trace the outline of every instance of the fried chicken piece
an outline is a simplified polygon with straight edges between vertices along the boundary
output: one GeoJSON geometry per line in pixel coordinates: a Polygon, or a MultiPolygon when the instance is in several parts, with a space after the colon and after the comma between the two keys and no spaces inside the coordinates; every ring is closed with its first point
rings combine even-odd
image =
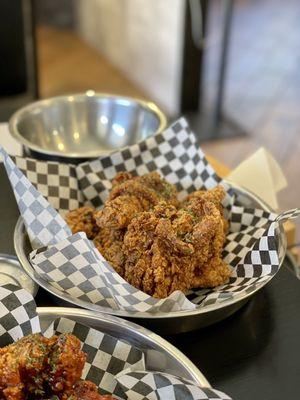
{"type": "Polygon", "coordinates": [[[6,347],[0,349],[0,398],[8,400],[24,400],[29,397],[33,399],[42,399],[48,393],[62,395],[65,390],[71,389],[76,382],[80,379],[85,361],[85,355],[80,348],[80,342],[75,336],[68,334],[53,337],[49,339],[45,338],[39,334],[34,334],[23,338],[17,342],[6,347]]]}
{"type": "Polygon", "coordinates": [[[24,394],[25,390],[32,394],[42,391],[43,393],[43,379],[41,374],[43,373],[45,359],[49,353],[51,344],[49,341],[38,334],[34,335],[31,335],[20,340],[16,343],[0,349],[0,398],[10,400],[21,400],[25,399],[24,394]]]}
{"type": "Polygon", "coordinates": [[[77,209],[73,210],[66,214],[65,219],[71,230],[73,234],[84,231],[89,239],[93,240],[99,231],[99,228],[96,223],[94,216],[96,210],[91,207],[84,206],[77,209]]]}
{"type": "Polygon", "coordinates": [[[176,187],[165,180],[156,172],[152,172],[143,176],[135,177],[126,172],[120,172],[113,181],[113,186],[108,199],[104,206],[104,208],[95,214],[96,223],[101,228],[109,226],[114,229],[121,229],[126,228],[134,217],[140,213],[151,209],[161,201],[165,201],[176,206],[178,204],[176,187]]]}
{"type": "Polygon", "coordinates": [[[89,381],[78,381],[74,386],[72,390],[68,392],[66,396],[61,400],[66,400],[70,399],[75,400],[117,400],[111,395],[100,395],[97,388],[95,384],[89,381]]]}
{"type": "Polygon", "coordinates": [[[223,210],[222,201],[224,198],[226,193],[225,192],[224,188],[220,185],[219,185],[214,188],[209,190],[199,190],[192,193],[188,195],[184,201],[182,203],[181,207],[183,207],[188,204],[192,202],[194,199],[198,199],[199,198],[213,203],[219,210],[223,218],[223,220],[224,232],[227,233],[228,229],[228,221],[224,218],[223,214],[223,210]]]}
{"type": "Polygon", "coordinates": [[[125,232],[124,230],[113,229],[105,227],[105,228],[100,229],[98,234],[93,241],[95,246],[102,255],[112,266],[116,271],[118,273],[122,276],[124,275],[124,266],[125,258],[123,250],[123,240],[125,232]]]}
{"type": "Polygon", "coordinates": [[[104,228],[109,227],[112,229],[122,229],[127,227],[131,221],[137,214],[146,210],[150,208],[149,202],[145,199],[130,195],[121,195],[121,196],[109,201],[105,204],[103,209],[97,212],[95,216],[98,227],[104,228]]]}
{"type": "Polygon", "coordinates": [[[193,281],[191,285],[192,288],[209,287],[215,287],[226,283],[229,279],[231,272],[229,267],[222,259],[222,252],[226,239],[226,235],[228,228],[228,221],[224,218],[222,209],[219,202],[209,201],[202,197],[195,196],[185,203],[184,211],[200,217],[200,222],[195,225],[192,237],[195,253],[195,265],[193,281]]]}
{"type": "Polygon", "coordinates": [[[56,342],[52,345],[51,352],[49,353],[47,362],[51,369],[47,373],[47,384],[53,393],[60,393],[72,388],[75,383],[81,378],[82,371],[86,360],[86,357],[84,353],[81,349],[81,344],[78,338],[70,334],[62,334],[57,337],[56,342]]]}
{"type": "Polygon", "coordinates": [[[202,198],[195,197],[184,205],[182,209],[178,210],[174,207],[165,203],[161,203],[155,207],[153,211],[144,212],[138,215],[130,224],[124,238],[123,250],[126,256],[125,269],[125,279],[134,286],[157,298],[165,298],[176,290],[186,291],[191,288],[214,286],[224,283],[228,280],[230,273],[229,267],[222,262],[221,254],[225,238],[223,222],[223,217],[218,208],[212,201],[208,201],[202,198]]]}

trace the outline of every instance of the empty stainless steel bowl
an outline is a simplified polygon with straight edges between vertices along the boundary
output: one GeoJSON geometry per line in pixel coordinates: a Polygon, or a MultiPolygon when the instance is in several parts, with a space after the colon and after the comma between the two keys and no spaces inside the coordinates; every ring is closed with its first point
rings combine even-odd
{"type": "Polygon", "coordinates": [[[91,90],[83,94],[79,94],[55,97],[35,102],[18,110],[11,118],[9,122],[9,128],[13,137],[33,153],[59,158],[66,158],[72,160],[94,158],[110,153],[115,150],[134,144],[163,130],[166,126],[166,117],[158,107],[153,103],[131,98],[96,93],[91,90]]]}

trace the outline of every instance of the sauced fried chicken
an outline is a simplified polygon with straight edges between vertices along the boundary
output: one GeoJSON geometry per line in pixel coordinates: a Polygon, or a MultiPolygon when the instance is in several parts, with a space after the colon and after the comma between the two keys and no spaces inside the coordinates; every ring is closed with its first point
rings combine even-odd
{"type": "Polygon", "coordinates": [[[67,393],[66,392],[66,397],[61,400],[116,400],[115,398],[110,395],[100,395],[95,384],[89,381],[78,381],[71,390],[67,393]]]}
{"type": "MultiPolygon", "coordinates": [[[[54,398],[58,400],[66,400],[72,398],[72,400],[106,400],[98,392],[96,386],[89,382],[81,382],[80,379],[86,358],[85,354],[81,351],[80,341],[74,336],[70,334],[64,334],[47,339],[39,334],[33,334],[19,340],[15,343],[0,349],[0,398],[8,400],[35,400],[54,398]]],[[[114,400],[111,396],[109,400],[114,400]]]]}
{"type": "Polygon", "coordinates": [[[136,217],[129,226],[124,238],[123,250],[125,254],[125,279],[134,286],[155,297],[160,298],[166,297],[176,290],[186,291],[191,288],[216,286],[224,283],[228,280],[230,273],[229,267],[222,261],[221,254],[225,239],[222,215],[214,203],[197,198],[186,204],[184,208],[178,210],[174,207],[161,203],[155,207],[153,212],[145,212],[136,217]]]}
{"type": "Polygon", "coordinates": [[[120,172],[112,183],[112,190],[102,210],[96,211],[90,208],[85,212],[80,209],[70,212],[66,219],[74,233],[81,226],[93,240],[100,253],[108,260],[118,273],[134,286],[157,298],[164,298],[176,290],[186,291],[191,288],[210,287],[215,287],[228,281],[230,273],[229,267],[223,262],[221,255],[229,225],[223,215],[222,201],[225,195],[224,189],[220,186],[210,190],[202,190],[192,193],[180,204],[177,199],[175,187],[164,180],[155,172],[139,177],[133,177],[130,173],[120,172]],[[91,234],[99,229],[95,235],[91,234]],[[86,217],[87,211],[90,216],[86,217]]]}

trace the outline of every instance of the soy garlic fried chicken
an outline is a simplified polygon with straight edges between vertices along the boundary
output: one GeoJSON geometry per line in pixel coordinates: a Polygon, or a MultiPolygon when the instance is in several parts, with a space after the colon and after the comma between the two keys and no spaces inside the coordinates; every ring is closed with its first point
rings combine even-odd
{"type": "Polygon", "coordinates": [[[153,211],[141,213],[130,224],[124,238],[123,250],[125,254],[125,279],[134,286],[148,294],[158,298],[166,297],[176,290],[186,291],[191,288],[216,286],[227,282],[230,275],[229,267],[222,261],[221,254],[225,239],[225,230],[223,218],[218,206],[213,202],[197,197],[185,202],[181,210],[161,202],[153,211]]]}
{"type": "Polygon", "coordinates": [[[75,384],[73,389],[65,395],[68,397],[61,399],[64,400],[116,400],[113,396],[109,395],[100,395],[95,384],[89,381],[80,381],[75,384]]]}
{"type": "Polygon", "coordinates": [[[109,226],[113,229],[123,229],[127,227],[135,216],[141,212],[150,210],[161,201],[165,201],[176,206],[178,204],[176,187],[165,180],[156,172],[152,172],[143,176],[134,177],[129,173],[120,172],[113,181],[113,186],[108,199],[105,204],[103,209],[95,214],[96,222],[100,228],[109,226]]]}
{"type": "Polygon", "coordinates": [[[59,394],[72,388],[75,383],[80,379],[85,360],[85,355],[80,348],[80,342],[75,336],[68,334],[53,337],[48,339],[38,334],[34,334],[23,338],[17,342],[6,347],[0,349],[0,397],[9,400],[22,400],[27,398],[26,394],[40,398],[48,393],[59,394]]]}
{"type": "Polygon", "coordinates": [[[81,350],[80,341],[74,336],[70,334],[64,334],[47,339],[39,334],[32,334],[10,345],[0,349],[0,398],[7,400],[25,400],[29,399],[36,400],[54,398],[60,400],[67,400],[71,398],[75,400],[113,400],[112,397],[106,398],[99,395],[96,386],[90,382],[80,381],[86,357],[81,350]]]}

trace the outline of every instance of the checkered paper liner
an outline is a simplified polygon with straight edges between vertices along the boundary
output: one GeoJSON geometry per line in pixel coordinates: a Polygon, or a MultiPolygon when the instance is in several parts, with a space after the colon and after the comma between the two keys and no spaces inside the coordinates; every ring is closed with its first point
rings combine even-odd
{"type": "Polygon", "coordinates": [[[25,336],[31,333],[35,333],[40,332],[40,326],[39,319],[36,312],[36,305],[32,295],[25,290],[17,286],[10,284],[0,286],[0,347],[2,347],[12,343],[25,336]]]}
{"type": "Polygon", "coordinates": [[[156,372],[156,373],[144,371],[128,371],[118,375],[115,377],[122,387],[129,400],[162,400],[166,399],[171,400],[206,400],[210,399],[217,400],[231,400],[231,398],[224,393],[211,388],[201,388],[190,381],[167,374],[156,372]]]}
{"type": "MultiPolygon", "coordinates": [[[[161,379],[157,379],[157,376],[165,376],[160,372],[146,371],[145,357],[142,350],[108,334],[66,318],[58,318],[53,322],[42,332],[35,302],[31,294],[16,285],[9,285],[0,286],[0,348],[8,345],[27,335],[34,333],[41,333],[48,338],[56,334],[72,333],[81,341],[82,349],[88,356],[83,370],[82,379],[89,380],[96,384],[101,394],[111,394],[120,399],[149,399],[161,397],[152,397],[151,393],[145,397],[144,381],[149,392],[149,381],[152,389],[161,394],[162,386],[161,379]],[[136,383],[133,388],[131,374],[136,378],[135,371],[140,371],[136,374],[144,374],[147,379],[141,379],[141,384],[136,383]],[[134,395],[126,395],[129,387],[134,395]]],[[[188,400],[200,399],[198,393],[207,393],[206,399],[230,399],[226,395],[212,389],[198,387],[192,382],[170,375],[165,375],[169,382],[168,389],[165,384],[163,394],[168,398],[177,400],[181,397],[174,397],[174,393],[188,393],[189,397],[184,398],[188,400]],[[215,393],[219,393],[221,397],[215,397],[215,393]]]]}
{"type": "Polygon", "coordinates": [[[150,313],[189,310],[222,302],[253,291],[260,285],[271,278],[279,270],[279,260],[278,253],[281,249],[276,233],[280,220],[296,217],[300,212],[294,209],[279,216],[261,210],[242,207],[236,201],[233,191],[217,175],[196,142],[195,138],[184,119],[180,119],[165,131],[128,148],[98,159],[75,166],[47,162],[16,158],[14,163],[4,152],[4,162],[16,196],[33,248],[37,249],[30,256],[33,268],[46,280],[57,289],[85,302],[110,308],[112,312],[117,309],[129,311],[133,313],[146,312],[150,313]],[[182,292],[175,292],[165,299],[155,299],[128,284],[111,267],[83,233],[71,235],[66,224],[55,208],[63,215],[67,210],[85,204],[91,204],[96,207],[103,204],[111,187],[111,181],[117,172],[124,170],[140,175],[156,170],[166,179],[177,186],[180,198],[195,190],[202,189],[210,189],[220,183],[224,186],[227,194],[224,203],[226,216],[231,224],[224,250],[224,259],[231,267],[232,273],[229,283],[213,289],[192,290],[186,297],[182,292]],[[36,189],[37,188],[52,202],[53,208],[36,189]],[[26,178],[17,165],[27,174],[26,178]],[[33,181],[34,187],[27,178],[33,181]],[[72,198],[68,198],[72,190],[72,198]]]}
{"type": "Polygon", "coordinates": [[[45,337],[50,337],[56,334],[67,333],[72,333],[82,342],[82,350],[87,354],[87,358],[82,375],[82,379],[89,380],[96,384],[102,394],[112,394],[120,398],[126,398],[123,391],[115,378],[116,374],[121,374],[125,370],[133,371],[141,369],[145,371],[145,358],[143,352],[139,349],[127,343],[112,336],[69,319],[63,318],[59,318],[52,323],[48,329],[44,332],[45,337]]]}

